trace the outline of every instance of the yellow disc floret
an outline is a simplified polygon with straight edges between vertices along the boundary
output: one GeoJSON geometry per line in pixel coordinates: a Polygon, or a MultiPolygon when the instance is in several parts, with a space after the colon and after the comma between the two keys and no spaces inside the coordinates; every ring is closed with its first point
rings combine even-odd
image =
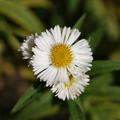
{"type": "Polygon", "coordinates": [[[71,50],[70,47],[64,44],[60,44],[53,46],[53,48],[51,50],[51,56],[52,64],[57,67],[66,67],[67,66],[71,63],[73,59],[73,55],[71,50]]]}
{"type": "Polygon", "coordinates": [[[73,75],[70,75],[69,78],[70,82],[69,80],[69,83],[65,83],[65,85],[64,83],[65,87],[69,87],[72,86],[75,81],[75,79],[73,75]]]}

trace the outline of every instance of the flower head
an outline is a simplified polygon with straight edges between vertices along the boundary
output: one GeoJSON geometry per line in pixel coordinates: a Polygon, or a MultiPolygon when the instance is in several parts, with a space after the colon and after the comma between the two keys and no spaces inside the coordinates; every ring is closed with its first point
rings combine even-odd
{"type": "Polygon", "coordinates": [[[53,85],[51,90],[57,94],[55,95],[59,97],[57,98],[63,99],[61,100],[70,99],[74,99],[78,96],[83,92],[84,92],[84,88],[87,84],[88,85],[89,80],[89,76],[84,74],[85,73],[81,73],[81,75],[77,76],[70,75],[69,77],[69,81],[71,82],[67,83],[62,83],[58,82],[53,85]]]}
{"type": "Polygon", "coordinates": [[[35,39],[38,35],[39,34],[34,34],[36,35],[31,35],[26,38],[22,44],[20,48],[20,51],[22,51],[23,57],[24,59],[28,59],[31,58],[33,53],[32,52],[32,47],[36,46],[35,45],[34,41],[35,39]]]}
{"type": "Polygon", "coordinates": [[[83,93],[84,87],[88,84],[87,82],[89,81],[88,76],[84,74],[90,70],[92,60],[93,60],[91,49],[89,45],[87,40],[83,39],[79,40],[80,33],[78,29],[72,29],[69,27],[59,28],[61,27],[57,25],[49,30],[47,30],[39,35],[32,36],[28,37],[21,47],[21,49],[23,53],[24,58],[26,59],[30,58],[30,63],[33,67],[33,70],[35,74],[41,81],[45,81],[46,82],[46,86],[51,86],[52,88],[51,90],[56,93],[57,96],[61,99],[65,100],[66,98],[69,99],[75,99],[82,91],[83,93]]]}
{"type": "Polygon", "coordinates": [[[80,33],[77,29],[73,29],[65,27],[62,30],[59,26],[55,26],[54,29],[46,30],[46,32],[42,32],[41,35],[35,38],[35,46],[32,50],[34,54],[32,58],[31,63],[33,67],[33,70],[37,76],[39,78],[42,80],[47,82],[47,85],[51,86],[57,81],[64,83],[68,83],[69,81],[69,74],[73,74],[77,72],[75,71],[84,72],[85,72],[91,69],[89,67],[92,60],[92,53],[87,41],[84,39],[81,40],[77,42],[76,41],[80,35],[80,33]]]}

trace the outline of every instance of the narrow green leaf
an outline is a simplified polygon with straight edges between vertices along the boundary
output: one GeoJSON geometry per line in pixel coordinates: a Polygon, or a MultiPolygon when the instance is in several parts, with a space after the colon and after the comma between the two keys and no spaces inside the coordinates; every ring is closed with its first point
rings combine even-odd
{"type": "Polygon", "coordinates": [[[105,101],[107,102],[103,102],[103,104],[96,106],[99,107],[102,111],[104,108],[104,110],[115,113],[116,112],[120,112],[120,104],[117,102],[109,102],[105,101]]]}
{"type": "Polygon", "coordinates": [[[120,87],[112,86],[108,87],[105,87],[99,90],[95,90],[97,91],[93,93],[97,93],[94,95],[99,96],[103,98],[114,100],[116,100],[120,101],[120,87]]]}
{"type": "Polygon", "coordinates": [[[100,111],[102,110],[99,110],[95,105],[95,109],[91,108],[93,109],[90,109],[91,117],[92,120],[106,120],[108,117],[107,112],[104,110],[100,111]]]}
{"type": "Polygon", "coordinates": [[[17,112],[23,108],[25,106],[30,103],[30,102],[32,98],[37,92],[38,90],[33,86],[32,86],[29,88],[28,89],[24,94],[19,100],[15,106],[13,107],[12,112],[13,113],[17,112]]]}
{"type": "Polygon", "coordinates": [[[120,87],[119,87],[113,86],[115,87],[106,87],[99,92],[100,94],[100,96],[110,99],[116,100],[120,100],[120,87]]]}
{"type": "Polygon", "coordinates": [[[20,44],[16,37],[12,34],[10,33],[8,33],[7,36],[7,40],[9,44],[10,44],[13,49],[17,50],[20,46],[20,44]]]}
{"type": "Polygon", "coordinates": [[[85,118],[84,111],[83,111],[81,106],[80,103],[79,99],[75,101],[69,100],[68,103],[70,115],[70,120],[85,120],[85,118]]]}
{"type": "Polygon", "coordinates": [[[95,29],[95,33],[94,31],[90,36],[90,38],[89,43],[92,50],[94,52],[97,47],[102,39],[103,33],[103,27],[99,27],[96,31],[95,29]]]}
{"type": "Polygon", "coordinates": [[[92,109],[90,109],[90,112],[92,112],[92,117],[93,119],[96,113],[98,116],[99,119],[100,117],[100,120],[106,120],[107,119],[112,120],[116,120],[120,118],[120,113],[119,115],[120,111],[120,108],[119,110],[120,106],[120,105],[112,102],[106,101],[107,102],[99,103],[96,105],[92,106],[92,109]]]}
{"type": "Polygon", "coordinates": [[[20,47],[20,44],[16,37],[13,35],[12,30],[11,30],[9,25],[2,19],[1,18],[0,25],[0,30],[4,32],[6,36],[4,37],[6,37],[9,44],[12,48],[16,50],[17,49],[20,47]],[[6,28],[7,28],[7,29],[6,30],[6,28]]]}
{"type": "Polygon", "coordinates": [[[11,30],[13,33],[14,34],[16,35],[24,38],[29,35],[29,32],[21,28],[12,27],[11,30]]]}
{"type": "Polygon", "coordinates": [[[3,54],[5,50],[5,45],[4,40],[0,39],[0,55],[1,61],[4,56],[3,55],[3,54]]]}
{"type": "Polygon", "coordinates": [[[39,31],[43,30],[43,26],[41,22],[36,17],[32,12],[23,6],[20,5],[15,2],[11,2],[7,0],[0,0],[0,14],[2,13],[4,15],[10,18],[11,19],[17,24],[21,26],[25,29],[31,32],[41,32],[39,31]],[[9,10],[9,15],[8,13],[9,10]]]}
{"type": "Polygon", "coordinates": [[[37,7],[48,8],[52,8],[53,6],[52,2],[49,0],[14,0],[20,4],[25,6],[26,7],[37,7]]]}
{"type": "Polygon", "coordinates": [[[48,115],[50,115],[56,113],[58,110],[59,109],[58,106],[52,105],[52,94],[49,90],[49,92],[43,92],[43,94],[41,94],[37,93],[31,103],[28,105],[18,113],[15,119],[16,120],[22,120],[20,119],[25,120],[30,120],[39,119],[48,115]]]}
{"type": "MultiPolygon", "coordinates": [[[[28,35],[30,33],[22,28],[15,27],[9,24],[5,21],[5,19],[0,18],[0,30],[1,30],[7,34],[9,33],[15,35],[13,34],[20,36],[20,37],[24,37],[28,35]],[[7,28],[7,29],[6,30],[6,28],[7,28]]],[[[6,34],[6,36],[7,36],[7,35],[6,34]]]]}
{"type": "Polygon", "coordinates": [[[75,102],[76,101],[68,101],[69,108],[70,116],[70,120],[80,120],[80,114],[79,109],[75,102]]]}
{"type": "MultiPolygon", "coordinates": [[[[38,93],[41,88],[41,85],[39,81],[36,81],[31,87],[27,89],[27,90],[22,97],[18,100],[17,104],[13,107],[12,112],[13,113],[18,112],[20,110],[32,101],[32,98],[38,93]]],[[[40,94],[40,93],[39,92],[39,94],[40,94]]]]}
{"type": "Polygon", "coordinates": [[[90,116],[91,120],[101,120],[101,119],[97,113],[96,112],[96,111],[90,109],[91,111],[90,112],[90,116]]]}
{"type": "Polygon", "coordinates": [[[87,87],[86,92],[87,93],[96,91],[96,87],[98,89],[100,89],[107,86],[111,84],[113,80],[113,77],[111,73],[106,73],[108,74],[103,74],[99,76],[95,77],[91,80],[90,85],[87,87]]]}
{"type": "Polygon", "coordinates": [[[83,14],[75,24],[73,27],[74,28],[76,28],[80,30],[84,21],[86,17],[86,14],[83,14]]]}
{"type": "Polygon", "coordinates": [[[99,60],[95,61],[94,60],[92,64],[93,66],[90,72],[87,73],[91,75],[92,75],[105,73],[110,72],[117,70],[120,70],[120,62],[116,61],[112,61],[102,60],[97,61],[99,60]]]}

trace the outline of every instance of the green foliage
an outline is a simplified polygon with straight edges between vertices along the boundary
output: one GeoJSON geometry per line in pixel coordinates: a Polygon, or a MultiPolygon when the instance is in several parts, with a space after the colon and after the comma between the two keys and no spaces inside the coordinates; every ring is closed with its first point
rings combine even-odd
{"type": "MultiPolygon", "coordinates": [[[[12,113],[18,112],[18,111],[28,104],[29,104],[32,98],[38,91],[34,86],[31,86],[20,99],[17,103],[12,110],[12,113]]],[[[40,94],[40,93],[39,92],[39,94],[40,94]]]]}
{"type": "Polygon", "coordinates": [[[120,98],[119,94],[120,88],[115,86],[116,87],[111,87],[107,86],[109,87],[105,87],[95,92],[94,92],[96,96],[100,96],[100,97],[109,99],[114,100],[118,100],[119,102],[120,98]]]}
{"type": "Polygon", "coordinates": [[[78,99],[74,101],[70,100],[68,101],[70,116],[70,120],[85,120],[85,115],[83,109],[81,105],[81,103],[79,99],[78,99]]]}
{"type": "Polygon", "coordinates": [[[21,26],[25,29],[31,32],[41,32],[39,31],[43,30],[43,24],[39,21],[41,20],[38,20],[32,12],[23,6],[21,6],[18,4],[14,2],[11,2],[7,0],[6,1],[4,0],[0,0],[0,13],[1,13],[13,20],[13,21],[21,26]],[[9,10],[9,15],[8,13],[9,10]]]}
{"type": "Polygon", "coordinates": [[[112,82],[114,81],[112,73],[105,73],[107,74],[103,74],[95,77],[90,81],[92,81],[90,85],[90,86],[87,87],[84,99],[83,102],[84,100],[84,106],[87,111],[87,112],[91,117],[92,120],[101,120],[101,119],[105,120],[109,118],[111,120],[115,119],[120,118],[120,116],[118,114],[119,110],[120,111],[117,107],[117,104],[119,107],[118,101],[120,101],[119,91],[120,88],[115,86],[112,86],[112,82]],[[116,115],[114,114],[117,113],[116,115]]]}
{"type": "Polygon", "coordinates": [[[86,91],[89,93],[92,92],[96,92],[96,87],[97,89],[98,90],[104,87],[111,85],[113,81],[113,75],[110,73],[105,73],[107,74],[103,74],[95,77],[91,80],[90,86],[88,86],[86,91]]]}
{"type": "Polygon", "coordinates": [[[20,47],[20,43],[19,42],[13,34],[13,32],[12,32],[10,27],[5,21],[1,20],[0,23],[0,29],[1,31],[5,31],[5,32],[7,39],[8,42],[12,48],[16,50],[17,49],[20,47]],[[6,28],[7,28],[7,29],[6,30],[6,28]]]}
{"type": "Polygon", "coordinates": [[[84,16],[83,14],[75,24],[73,27],[74,28],[76,28],[80,30],[85,19],[86,15],[85,13],[84,16]]]}
{"type": "Polygon", "coordinates": [[[80,0],[68,0],[68,5],[67,6],[69,14],[70,13],[74,13],[80,2],[80,0]]]}
{"type": "MultiPolygon", "coordinates": [[[[85,5],[86,12],[87,11],[92,15],[90,16],[94,17],[95,21],[98,21],[98,24],[102,25],[102,27],[103,25],[106,31],[109,35],[111,37],[115,39],[118,39],[119,37],[119,30],[118,26],[119,26],[117,22],[116,21],[116,16],[114,12],[115,12],[114,9],[115,8],[110,8],[109,10],[109,6],[110,5],[106,5],[106,8],[103,1],[99,0],[93,0],[89,1],[91,0],[86,0],[85,5]]],[[[109,1],[108,3],[110,4],[109,1]]],[[[107,4],[107,2],[105,3],[107,4]]]]}
{"type": "Polygon", "coordinates": [[[86,94],[89,94],[90,96],[93,95],[91,96],[101,97],[102,99],[106,99],[115,100],[119,101],[120,99],[119,93],[120,89],[118,86],[111,86],[113,81],[114,81],[113,76],[111,73],[105,73],[107,74],[103,74],[99,76],[95,77],[90,81],[92,81],[90,86],[88,86],[86,90],[86,94]]]}
{"type": "Polygon", "coordinates": [[[34,95],[34,99],[32,100],[30,104],[29,104],[17,115],[16,120],[21,120],[21,119],[25,120],[34,119],[41,118],[45,116],[52,115],[50,114],[55,114],[58,110],[58,106],[52,105],[51,101],[52,99],[52,94],[49,90],[49,92],[46,92],[42,94],[36,93],[38,94],[34,95]]]}
{"type": "Polygon", "coordinates": [[[89,41],[89,43],[93,52],[95,52],[95,50],[99,44],[102,39],[103,33],[104,32],[102,27],[99,27],[96,31],[95,29],[95,33],[94,31],[90,36],[89,41]]]}
{"type": "Polygon", "coordinates": [[[111,72],[116,70],[120,70],[120,62],[118,61],[119,62],[115,61],[109,61],[105,60],[107,61],[104,61],[100,60],[102,61],[98,60],[100,61],[95,61],[91,64],[93,65],[92,70],[88,73],[91,75],[99,74],[104,73],[111,72]]]}
{"type": "MultiPolygon", "coordinates": [[[[34,82],[32,73],[24,69],[26,65],[20,62],[21,56],[19,59],[18,55],[19,53],[16,54],[17,50],[20,46],[21,41],[27,36],[36,32],[40,33],[42,31],[46,28],[50,29],[49,28],[56,24],[60,24],[62,26],[69,25],[80,30],[80,32],[82,28],[83,32],[80,37],[81,39],[84,35],[88,40],[94,56],[95,56],[92,65],[91,70],[86,74],[90,74],[90,85],[86,87],[85,92],[81,95],[75,100],[67,100],[68,105],[67,107],[66,102],[60,102],[57,98],[53,98],[53,94],[45,88],[44,88],[42,83],[36,82],[22,95],[12,110],[11,113],[13,117],[12,120],[32,120],[45,119],[47,116],[47,119],[59,119],[55,117],[58,115],[63,116],[67,114],[70,120],[120,120],[120,97],[119,93],[120,89],[119,85],[119,81],[116,82],[120,77],[112,72],[120,71],[120,64],[119,53],[117,53],[117,57],[113,59],[111,56],[116,50],[120,48],[120,44],[119,39],[120,35],[119,24],[117,21],[119,21],[119,7],[112,5],[110,1],[114,2],[114,0],[101,1],[102,0],[87,0],[83,1],[79,0],[55,1],[45,0],[0,0],[0,51],[0,67],[1,65],[0,74],[0,91],[2,88],[2,84],[4,87],[4,81],[8,81],[16,85],[16,81],[18,81],[17,88],[21,83],[22,80],[30,84],[34,82]],[[80,17],[77,22],[74,19],[78,18],[79,15],[80,17]],[[102,60],[96,60],[95,58],[99,58],[102,60]],[[73,26],[71,23],[75,23],[73,26]],[[13,82],[13,78],[15,81],[13,82]]],[[[7,113],[4,113],[6,117],[6,120],[10,119],[7,113]]],[[[18,89],[16,91],[23,91],[18,89]]],[[[18,92],[17,97],[20,96],[18,92]]],[[[1,116],[1,112],[0,119],[2,120],[1,116]]],[[[9,101],[10,98],[6,100],[9,101]]],[[[7,106],[6,104],[2,106],[7,106]]],[[[23,86],[21,89],[25,87],[23,86]]],[[[1,108],[1,102],[0,107],[1,108]]]]}
{"type": "Polygon", "coordinates": [[[51,1],[49,0],[13,0],[16,2],[19,4],[20,4],[26,7],[39,7],[48,9],[53,7],[53,5],[51,1]]]}
{"type": "Polygon", "coordinates": [[[13,113],[17,113],[17,114],[15,118],[15,120],[19,120],[21,119],[25,120],[34,119],[40,118],[50,115],[55,114],[59,109],[58,105],[53,105],[52,102],[52,93],[49,91],[44,92],[40,92],[40,86],[41,88],[40,84],[37,83],[37,86],[36,84],[30,87],[20,99],[17,103],[12,110],[12,115],[13,113]]]}

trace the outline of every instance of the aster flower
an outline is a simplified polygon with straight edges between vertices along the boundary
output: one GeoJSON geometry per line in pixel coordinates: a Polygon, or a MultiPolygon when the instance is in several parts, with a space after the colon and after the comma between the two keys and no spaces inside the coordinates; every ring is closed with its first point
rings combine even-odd
{"type": "Polygon", "coordinates": [[[87,84],[88,85],[89,80],[89,76],[84,74],[85,73],[80,73],[80,74],[76,76],[70,75],[69,78],[70,82],[69,83],[65,83],[57,82],[53,85],[51,90],[57,94],[55,95],[59,97],[58,98],[63,100],[68,99],[74,99],[78,96],[83,92],[84,92],[84,88],[87,84]]]}
{"type": "MultiPolygon", "coordinates": [[[[91,63],[93,58],[92,59],[92,54],[91,49],[88,44],[87,40],[83,39],[82,40],[78,40],[80,34],[79,30],[65,27],[63,29],[58,26],[58,25],[53,28],[54,29],[51,28],[50,30],[46,30],[46,32],[42,32],[41,35],[38,36],[34,38],[34,41],[35,45],[32,49],[33,55],[30,64],[33,66],[33,70],[34,72],[40,80],[46,81],[46,85],[48,86],[52,86],[53,85],[57,82],[61,84],[70,84],[70,80],[69,76],[81,73],[84,73],[90,70],[91,63]]],[[[75,83],[79,85],[77,86],[80,86],[79,82],[75,80],[76,81],[75,83]]],[[[75,96],[77,96],[78,93],[74,95],[75,96]]],[[[69,96],[69,98],[72,98],[70,95],[69,96]]],[[[77,78],[78,80],[82,78],[77,78]]],[[[60,90],[58,89],[58,91],[62,91],[60,90]]],[[[58,96],[60,96],[59,94],[58,92],[58,96]]]]}
{"type": "Polygon", "coordinates": [[[35,35],[31,35],[26,38],[22,44],[20,48],[20,51],[22,51],[23,59],[30,59],[31,58],[33,54],[32,51],[32,47],[36,46],[35,45],[34,40],[38,35],[37,32],[35,35]]]}

